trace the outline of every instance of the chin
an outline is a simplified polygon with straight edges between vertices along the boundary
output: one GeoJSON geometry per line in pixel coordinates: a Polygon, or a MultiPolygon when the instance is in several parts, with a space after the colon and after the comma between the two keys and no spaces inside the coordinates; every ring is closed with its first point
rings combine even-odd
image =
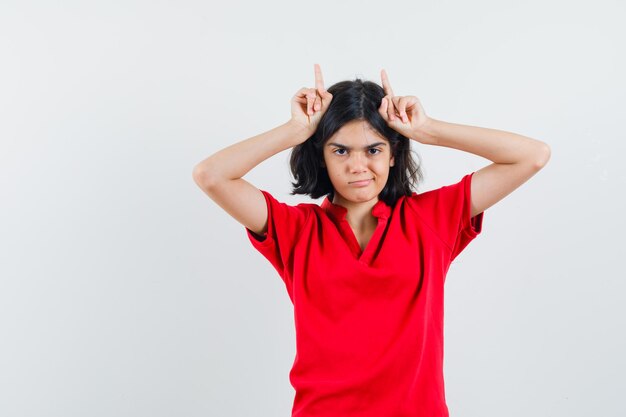
{"type": "Polygon", "coordinates": [[[352,190],[348,190],[347,193],[341,193],[342,196],[348,196],[353,197],[349,199],[356,201],[365,202],[374,199],[379,195],[380,191],[376,190],[372,191],[373,190],[364,190],[354,189],[352,190]]]}

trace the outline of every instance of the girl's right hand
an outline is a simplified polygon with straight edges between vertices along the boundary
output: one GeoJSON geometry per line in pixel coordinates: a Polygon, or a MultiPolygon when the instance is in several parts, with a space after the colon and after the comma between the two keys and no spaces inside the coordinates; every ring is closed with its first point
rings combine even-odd
{"type": "Polygon", "coordinates": [[[291,112],[292,116],[290,122],[302,127],[307,134],[307,138],[313,135],[321,118],[328,108],[332,99],[332,94],[325,90],[320,66],[314,63],[315,77],[315,88],[301,88],[293,97],[291,101],[291,112]]]}

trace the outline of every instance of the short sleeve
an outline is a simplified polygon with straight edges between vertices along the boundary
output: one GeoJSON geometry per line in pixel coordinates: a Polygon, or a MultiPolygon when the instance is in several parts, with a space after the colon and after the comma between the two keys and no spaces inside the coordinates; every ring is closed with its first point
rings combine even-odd
{"type": "Polygon", "coordinates": [[[291,286],[291,275],[287,269],[291,260],[295,244],[298,237],[303,228],[309,214],[308,204],[300,204],[293,206],[277,200],[268,191],[260,190],[263,194],[266,200],[268,216],[268,221],[267,232],[260,236],[246,227],[245,229],[248,237],[253,247],[263,255],[274,267],[290,289],[291,286]]]}
{"type": "Polygon", "coordinates": [[[451,252],[450,261],[454,260],[477,235],[481,233],[484,211],[471,218],[471,182],[474,172],[466,175],[457,183],[445,186],[419,194],[414,194],[409,200],[409,204],[443,241],[451,252]]]}

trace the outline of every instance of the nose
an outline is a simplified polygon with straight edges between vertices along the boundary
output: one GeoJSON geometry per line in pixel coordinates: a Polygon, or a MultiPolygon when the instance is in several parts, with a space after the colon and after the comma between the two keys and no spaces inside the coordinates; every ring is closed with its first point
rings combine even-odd
{"type": "Polygon", "coordinates": [[[353,152],[349,159],[349,167],[352,173],[356,173],[364,171],[367,164],[367,157],[359,152],[353,152]]]}

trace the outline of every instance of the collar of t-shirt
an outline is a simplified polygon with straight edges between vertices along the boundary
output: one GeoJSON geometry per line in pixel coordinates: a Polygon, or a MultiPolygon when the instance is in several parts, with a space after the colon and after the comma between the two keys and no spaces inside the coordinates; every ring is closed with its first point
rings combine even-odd
{"type": "MultiPolygon", "coordinates": [[[[321,207],[329,214],[336,223],[340,222],[344,220],[347,214],[347,209],[340,205],[335,204],[331,202],[328,196],[326,196],[322,203],[321,207]]],[[[384,200],[380,200],[372,207],[372,215],[378,218],[382,218],[386,219],[390,216],[392,209],[384,200]]]]}

